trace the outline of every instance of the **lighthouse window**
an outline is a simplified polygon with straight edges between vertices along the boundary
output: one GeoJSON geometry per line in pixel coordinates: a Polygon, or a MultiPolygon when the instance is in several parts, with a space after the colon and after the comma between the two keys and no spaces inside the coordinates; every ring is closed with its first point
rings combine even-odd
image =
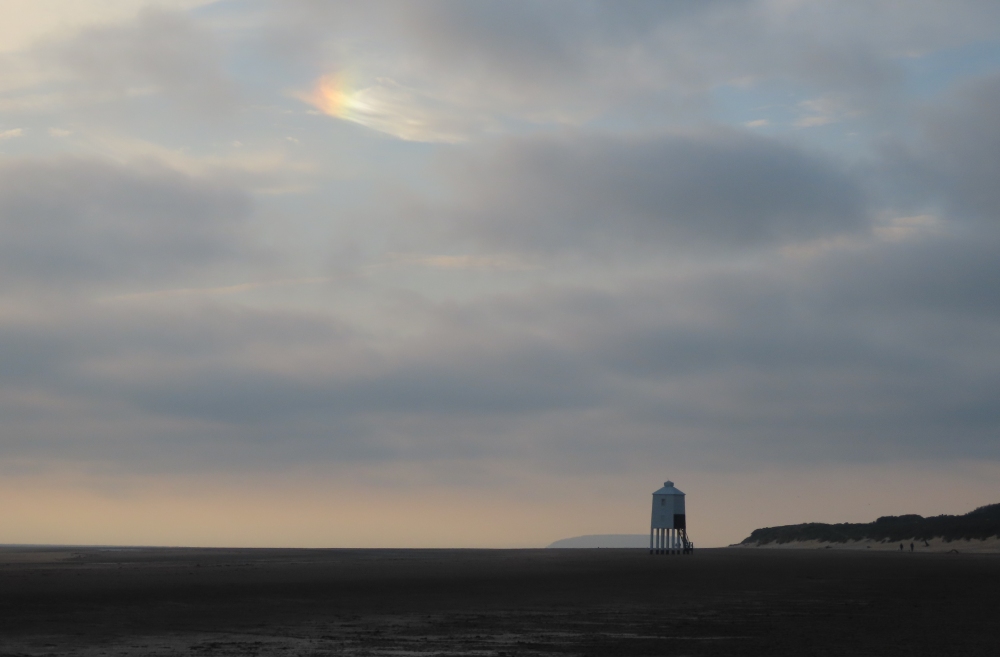
{"type": "Polygon", "coordinates": [[[665,498],[661,498],[661,506],[665,506],[666,501],[665,498]]]}

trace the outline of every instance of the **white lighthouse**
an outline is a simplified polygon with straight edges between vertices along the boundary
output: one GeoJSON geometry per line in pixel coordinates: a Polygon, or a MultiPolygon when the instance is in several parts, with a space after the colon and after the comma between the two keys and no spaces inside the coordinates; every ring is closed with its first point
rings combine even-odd
{"type": "Polygon", "coordinates": [[[688,540],[686,529],[685,494],[673,486],[673,481],[666,481],[663,487],[653,493],[650,539],[650,554],[688,554],[692,552],[693,544],[688,540]]]}

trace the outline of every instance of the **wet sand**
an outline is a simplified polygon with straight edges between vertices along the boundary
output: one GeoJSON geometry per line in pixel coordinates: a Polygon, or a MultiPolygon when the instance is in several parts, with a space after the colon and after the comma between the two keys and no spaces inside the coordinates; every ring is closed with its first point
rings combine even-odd
{"type": "Polygon", "coordinates": [[[997,655],[1000,637],[1000,554],[903,554],[874,551],[701,549],[694,556],[650,556],[643,550],[414,550],[62,549],[0,548],[0,655],[471,655],[484,656],[589,655],[997,655]]]}

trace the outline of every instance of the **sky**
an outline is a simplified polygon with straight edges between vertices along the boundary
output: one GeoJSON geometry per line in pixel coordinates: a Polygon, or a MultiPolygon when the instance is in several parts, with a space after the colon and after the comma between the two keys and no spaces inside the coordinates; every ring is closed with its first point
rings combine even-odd
{"type": "Polygon", "coordinates": [[[417,0],[174,0],[0,0],[0,446],[0,543],[345,547],[538,547],[572,535],[648,532],[650,494],[669,478],[687,494],[688,528],[696,546],[735,544],[757,527],[804,522],[866,522],[885,514],[958,514],[1000,499],[1000,4],[975,0],[704,0],[417,0]]]}

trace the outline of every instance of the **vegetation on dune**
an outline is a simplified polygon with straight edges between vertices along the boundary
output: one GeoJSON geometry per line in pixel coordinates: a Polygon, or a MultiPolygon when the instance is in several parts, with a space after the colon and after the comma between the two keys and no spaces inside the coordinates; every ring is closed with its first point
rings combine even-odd
{"type": "Polygon", "coordinates": [[[914,539],[942,538],[946,541],[966,539],[984,539],[1000,535],[1000,504],[993,504],[978,508],[964,515],[943,515],[925,518],[919,515],[884,516],[871,523],[841,523],[837,524],[809,523],[756,529],[740,544],[749,545],[754,544],[763,545],[773,543],[783,544],[795,541],[817,541],[835,543],[864,540],[885,541],[893,542],[914,539]]]}

